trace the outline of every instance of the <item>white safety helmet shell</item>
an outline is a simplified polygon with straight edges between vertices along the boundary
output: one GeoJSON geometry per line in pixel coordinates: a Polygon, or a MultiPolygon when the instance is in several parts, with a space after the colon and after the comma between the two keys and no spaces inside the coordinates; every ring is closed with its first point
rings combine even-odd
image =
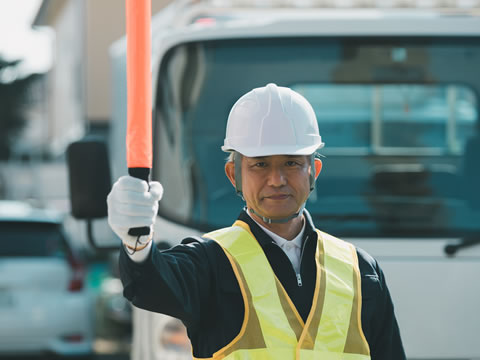
{"type": "Polygon", "coordinates": [[[248,157],[279,155],[309,155],[313,153],[324,145],[320,136],[316,117],[313,109],[309,102],[300,94],[286,87],[279,87],[274,84],[269,84],[265,87],[256,88],[241,97],[233,106],[228,117],[226,133],[222,150],[227,152],[236,151],[248,157]]]}

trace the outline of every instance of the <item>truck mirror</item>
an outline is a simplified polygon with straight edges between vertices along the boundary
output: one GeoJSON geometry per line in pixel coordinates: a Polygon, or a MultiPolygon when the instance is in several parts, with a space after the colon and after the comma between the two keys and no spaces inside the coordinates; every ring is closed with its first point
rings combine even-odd
{"type": "Polygon", "coordinates": [[[67,159],[69,176],[70,196],[72,215],[77,219],[85,219],[89,220],[106,217],[107,215],[107,208],[106,199],[111,187],[111,179],[107,148],[105,142],[99,139],[87,137],[79,141],[70,144],[67,150],[67,159]]]}

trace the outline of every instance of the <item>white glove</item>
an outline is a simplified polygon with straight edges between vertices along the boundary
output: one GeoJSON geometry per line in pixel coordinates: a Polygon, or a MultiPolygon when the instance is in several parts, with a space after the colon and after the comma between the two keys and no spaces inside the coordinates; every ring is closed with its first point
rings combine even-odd
{"type": "Polygon", "coordinates": [[[125,246],[134,251],[140,250],[148,245],[153,235],[153,226],[157,215],[158,207],[158,201],[162,198],[163,192],[163,186],[158,182],[148,182],[129,176],[121,176],[113,186],[107,198],[108,214],[108,222],[113,231],[119,236],[125,246]],[[150,235],[137,237],[128,234],[129,229],[137,227],[150,227],[150,235]]]}

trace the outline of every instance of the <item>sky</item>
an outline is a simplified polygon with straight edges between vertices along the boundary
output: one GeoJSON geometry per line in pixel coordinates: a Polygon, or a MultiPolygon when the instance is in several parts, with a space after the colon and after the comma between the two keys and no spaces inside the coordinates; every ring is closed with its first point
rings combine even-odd
{"type": "Polygon", "coordinates": [[[52,61],[52,48],[53,34],[49,29],[45,28],[36,30],[32,29],[31,25],[41,3],[41,0],[0,0],[0,55],[10,60],[17,59],[22,59],[24,60],[19,69],[19,76],[34,72],[45,72],[51,67],[52,61]]]}

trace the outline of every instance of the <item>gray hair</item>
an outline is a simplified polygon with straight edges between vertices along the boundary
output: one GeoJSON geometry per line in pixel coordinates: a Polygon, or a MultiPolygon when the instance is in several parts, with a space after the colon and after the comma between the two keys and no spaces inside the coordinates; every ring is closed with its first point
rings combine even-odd
{"type": "Polygon", "coordinates": [[[235,152],[236,151],[229,151],[229,153],[226,159],[227,164],[229,162],[234,162],[235,152]]]}

